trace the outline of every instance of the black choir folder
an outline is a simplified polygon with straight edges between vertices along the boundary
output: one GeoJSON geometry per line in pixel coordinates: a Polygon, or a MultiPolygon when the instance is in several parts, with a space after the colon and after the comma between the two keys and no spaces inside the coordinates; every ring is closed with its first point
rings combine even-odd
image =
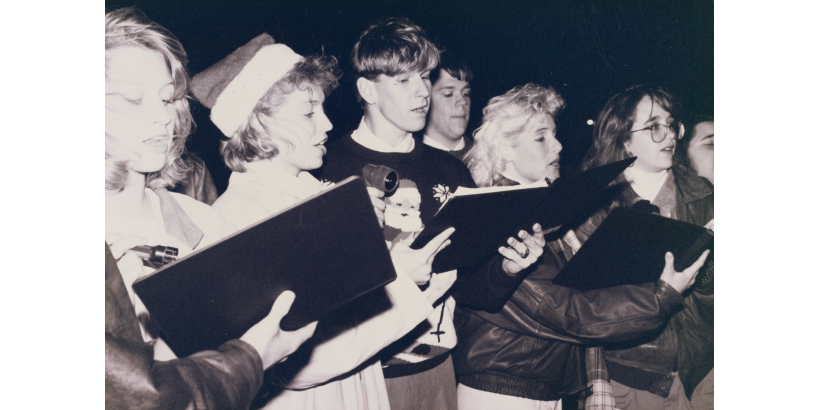
{"type": "Polygon", "coordinates": [[[665,265],[664,255],[668,251],[672,252],[675,258],[675,269],[680,272],[691,265],[707,249],[714,250],[714,236],[711,231],[703,227],[653,214],[647,214],[627,208],[615,208],[553,280],[553,283],[585,291],[627,284],[638,284],[657,281],[665,265]]]}
{"type": "Polygon", "coordinates": [[[276,297],[286,290],[294,291],[297,298],[280,325],[283,330],[294,330],[319,319],[331,311],[364,294],[381,287],[396,279],[396,274],[381,230],[363,180],[358,177],[350,177],[318,195],[306,199],[260,222],[174,262],[135,282],[133,288],[162,329],[164,339],[178,357],[183,357],[205,349],[215,349],[228,340],[238,338],[268,314],[276,297]]]}
{"type": "Polygon", "coordinates": [[[634,157],[559,178],[552,185],[522,189],[518,187],[499,187],[513,190],[481,189],[478,194],[456,195],[448,200],[437,213],[434,219],[419,235],[410,246],[414,249],[419,249],[440,233],[450,227],[457,228],[451,238],[451,244],[437,255],[432,264],[433,272],[442,272],[478,264],[495,254],[500,246],[507,246],[506,240],[522,229],[531,232],[532,225],[537,222],[545,230],[570,222],[575,215],[600,196],[609,184],[613,180],[635,161],[634,157]]]}

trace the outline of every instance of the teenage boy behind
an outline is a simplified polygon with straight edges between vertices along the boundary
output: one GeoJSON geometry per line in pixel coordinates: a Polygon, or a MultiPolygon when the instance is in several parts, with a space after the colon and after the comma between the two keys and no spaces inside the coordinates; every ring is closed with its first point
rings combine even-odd
{"type": "MultiPolygon", "coordinates": [[[[359,100],[364,107],[364,115],[356,131],[329,145],[323,167],[315,173],[319,179],[337,182],[352,175],[360,175],[365,164],[387,165],[400,174],[399,188],[384,200],[386,205],[384,234],[389,247],[400,241],[411,241],[432,219],[436,211],[458,186],[476,187],[468,169],[453,156],[415,141],[411,134],[424,128],[430,100],[429,72],[438,64],[439,51],[425,36],[423,30],[409,20],[392,18],[372,26],[361,35],[351,54],[359,100]]],[[[531,265],[541,254],[545,243],[540,227],[535,225],[533,237],[523,231],[518,234],[524,243],[509,238],[510,248],[500,247],[498,255],[483,266],[471,269],[468,275],[461,269],[458,276],[469,276],[468,280],[456,282],[450,296],[445,296],[434,307],[434,312],[412,332],[384,350],[381,354],[390,405],[393,410],[412,409],[457,409],[455,377],[450,352],[457,342],[452,320],[456,297],[461,303],[479,308],[494,308],[500,306],[520,282],[524,274],[520,272],[531,265]]],[[[416,279],[417,285],[424,286],[430,278],[429,274],[416,279]]]]}
{"type": "Polygon", "coordinates": [[[442,51],[439,65],[432,71],[430,77],[432,85],[430,109],[423,135],[423,143],[432,147],[448,152],[461,161],[472,146],[472,140],[464,136],[470,118],[471,100],[471,83],[473,79],[473,74],[469,67],[461,60],[449,51],[442,51]]]}

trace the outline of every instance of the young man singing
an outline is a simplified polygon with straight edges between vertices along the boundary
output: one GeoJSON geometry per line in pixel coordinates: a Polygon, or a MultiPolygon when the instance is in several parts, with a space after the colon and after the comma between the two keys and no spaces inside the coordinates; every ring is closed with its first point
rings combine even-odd
{"type": "Polygon", "coordinates": [[[431,72],[432,89],[431,94],[431,102],[426,126],[423,133],[423,143],[432,147],[448,152],[461,161],[472,146],[472,140],[464,135],[470,118],[471,100],[470,96],[473,73],[466,65],[449,51],[441,52],[441,60],[438,66],[431,72]]]}
{"type": "MultiPolygon", "coordinates": [[[[384,199],[386,207],[384,232],[388,247],[402,241],[411,241],[432,219],[436,211],[458,186],[476,187],[468,169],[453,156],[425,145],[411,136],[424,128],[430,103],[431,89],[429,73],[438,64],[439,52],[435,45],[426,38],[422,29],[407,19],[392,18],[372,26],[363,33],[353,49],[351,57],[355,72],[358,97],[364,109],[364,115],[357,129],[329,146],[323,167],[315,173],[319,179],[337,182],[351,175],[360,175],[365,164],[385,165],[394,169],[400,174],[399,188],[384,199]]],[[[457,281],[450,293],[434,305],[434,312],[409,334],[384,350],[381,356],[390,405],[393,410],[412,409],[457,409],[455,377],[450,352],[457,342],[452,319],[455,302],[478,307],[500,306],[522,279],[522,270],[530,266],[543,252],[544,241],[540,226],[535,225],[532,237],[524,231],[518,232],[522,242],[509,238],[510,247],[501,247],[498,254],[483,266],[470,269],[469,280],[457,281]]],[[[419,286],[424,286],[431,276],[430,272],[414,279],[419,286]]],[[[459,269],[459,277],[466,273],[459,269]]]]}

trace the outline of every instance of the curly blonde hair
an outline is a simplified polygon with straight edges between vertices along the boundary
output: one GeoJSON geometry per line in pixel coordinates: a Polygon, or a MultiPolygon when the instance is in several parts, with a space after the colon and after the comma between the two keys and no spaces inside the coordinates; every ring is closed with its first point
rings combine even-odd
{"type": "Polygon", "coordinates": [[[341,74],[335,56],[307,56],[303,61],[294,65],[288,73],[271,87],[258,102],[242,126],[229,138],[221,143],[220,151],[228,168],[236,172],[246,172],[244,164],[261,160],[269,159],[294,148],[293,142],[278,133],[269,126],[274,115],[285,101],[287,96],[297,90],[311,90],[315,87],[322,90],[326,96],[336,88],[341,74]]]}
{"type": "MultiPolygon", "coordinates": [[[[174,88],[173,101],[174,115],[172,115],[173,127],[172,143],[164,166],[161,170],[146,174],[146,186],[152,188],[162,188],[172,186],[184,178],[191,165],[180,157],[185,149],[185,142],[194,124],[188,101],[188,87],[190,79],[186,70],[187,55],[182,46],[175,36],[166,29],[148,19],[143,13],[133,8],[123,8],[106,13],[106,51],[121,47],[137,47],[157,52],[162,55],[170,71],[174,88]]],[[[127,178],[129,166],[139,160],[138,154],[126,148],[106,133],[106,190],[121,191],[127,186],[127,178]]],[[[108,65],[108,57],[106,57],[106,68],[108,65]]]]}
{"type": "Polygon", "coordinates": [[[465,157],[465,161],[478,187],[494,186],[500,178],[504,167],[504,161],[500,153],[500,148],[505,145],[518,146],[518,138],[524,131],[534,115],[549,115],[554,118],[565,105],[563,98],[551,87],[546,88],[537,84],[529,83],[523,86],[517,86],[504,94],[492,98],[483,110],[482,125],[473,132],[474,144],[465,157]]]}

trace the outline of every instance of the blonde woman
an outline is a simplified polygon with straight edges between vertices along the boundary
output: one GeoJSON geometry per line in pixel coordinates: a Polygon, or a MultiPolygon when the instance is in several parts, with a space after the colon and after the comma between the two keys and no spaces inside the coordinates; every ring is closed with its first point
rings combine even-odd
{"type": "Polygon", "coordinates": [[[180,158],[192,123],[187,101],[188,77],[185,69],[186,55],[181,45],[172,34],[133,9],[119,9],[106,14],[105,150],[106,266],[106,408],[246,408],[261,385],[263,369],[286,357],[314,333],[315,323],[293,332],[280,331],[279,323],[295,297],[288,291],[277,299],[270,315],[237,340],[228,341],[216,351],[201,352],[184,359],[177,359],[156,333],[147,311],[130,287],[137,278],[151,272],[138,257],[124,251],[136,245],[161,245],[177,247],[182,257],[228,234],[231,228],[208,206],[186,196],[167,192],[188,171],[180,158]]]}

